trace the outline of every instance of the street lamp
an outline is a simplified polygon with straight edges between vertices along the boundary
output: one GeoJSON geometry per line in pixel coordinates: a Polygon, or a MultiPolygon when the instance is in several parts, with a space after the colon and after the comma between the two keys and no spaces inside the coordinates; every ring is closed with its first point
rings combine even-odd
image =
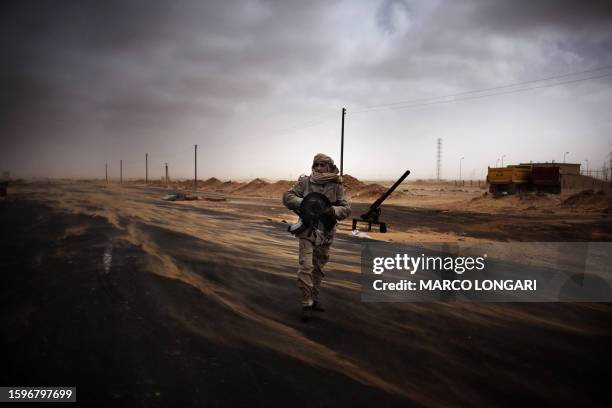
{"type": "Polygon", "coordinates": [[[499,159],[496,159],[496,163],[495,167],[497,168],[498,167],[499,159]]]}
{"type": "Polygon", "coordinates": [[[168,170],[168,163],[166,163],[168,162],[164,163],[165,169],[166,186],[167,189],[169,187],[168,170]]]}
{"type": "Polygon", "coordinates": [[[566,163],[566,155],[570,153],[569,152],[565,152],[563,156],[563,163],[566,163]]]}
{"type": "Polygon", "coordinates": [[[503,160],[505,156],[506,158],[506,155],[503,155],[501,158],[501,165],[503,168],[503,160]]]}
{"type": "Polygon", "coordinates": [[[585,159],[586,163],[586,170],[588,176],[589,174],[589,160],[587,159],[585,159]]]}
{"type": "Polygon", "coordinates": [[[459,169],[459,182],[461,182],[461,175],[462,171],[461,173],[462,167],[462,160],[465,158],[463,157],[460,158],[459,169]]]}

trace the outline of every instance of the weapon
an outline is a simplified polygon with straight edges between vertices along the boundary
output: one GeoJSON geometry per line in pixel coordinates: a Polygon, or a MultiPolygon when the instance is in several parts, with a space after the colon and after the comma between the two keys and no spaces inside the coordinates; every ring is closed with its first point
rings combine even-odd
{"type": "Polygon", "coordinates": [[[300,209],[297,213],[300,217],[297,223],[289,226],[288,231],[294,234],[299,234],[309,227],[316,227],[320,220],[323,223],[324,227],[327,231],[331,231],[337,222],[329,199],[323,194],[315,192],[311,192],[304,197],[300,205],[300,209]]]}
{"type": "Polygon", "coordinates": [[[352,230],[356,230],[357,224],[359,222],[368,222],[368,231],[372,230],[372,224],[379,225],[379,229],[381,233],[386,233],[387,229],[386,223],[380,221],[379,219],[381,212],[380,206],[388,197],[404,180],[410,173],[410,170],[406,170],[406,172],[386,191],[369,207],[368,211],[360,216],[360,219],[356,218],[353,218],[352,226],[352,230]]]}

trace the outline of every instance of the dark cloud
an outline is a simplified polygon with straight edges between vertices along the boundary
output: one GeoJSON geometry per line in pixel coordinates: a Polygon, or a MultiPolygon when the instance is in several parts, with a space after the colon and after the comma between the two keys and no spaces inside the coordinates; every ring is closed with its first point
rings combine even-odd
{"type": "MultiPolygon", "coordinates": [[[[409,12],[412,23],[378,58],[365,58],[348,68],[358,81],[378,82],[412,83],[414,92],[424,88],[442,88],[448,91],[491,86],[515,81],[526,80],[595,67],[612,65],[612,7],[610,2],[538,1],[497,1],[481,0],[454,2],[409,3],[397,0],[382,2],[378,14],[378,22],[391,20],[393,13],[409,12]]],[[[379,24],[381,31],[390,32],[389,23],[379,24]]]]}
{"type": "Polygon", "coordinates": [[[183,0],[173,1],[56,1],[21,1],[4,4],[0,19],[0,88],[0,139],[15,150],[33,143],[97,143],[105,137],[131,146],[157,142],[151,135],[191,133],[207,128],[207,134],[222,135],[224,130],[237,132],[231,139],[255,137],[256,132],[243,131],[261,125],[280,128],[307,121],[308,113],[341,105],[364,105],[455,91],[612,64],[612,6],[607,2],[540,1],[492,1],[484,0],[433,2],[398,0],[330,3],[326,1],[250,1],[242,2],[183,0]],[[265,115],[281,118],[278,127],[265,121],[265,115]]]}
{"type": "Polygon", "coordinates": [[[559,29],[569,29],[577,31],[604,28],[609,29],[612,18],[612,3],[604,0],[595,0],[579,2],[571,0],[543,0],[537,1],[521,0],[515,1],[491,0],[476,0],[466,11],[465,15],[467,20],[490,30],[514,33],[526,30],[559,29]]]}
{"type": "Polygon", "coordinates": [[[253,5],[261,8],[264,14],[260,18],[248,14],[249,8],[220,2],[184,2],[116,1],[102,2],[54,1],[50,2],[23,2],[4,11],[2,28],[3,48],[9,52],[4,57],[1,86],[9,91],[2,95],[3,115],[18,116],[26,113],[37,116],[50,105],[62,105],[71,116],[82,109],[70,109],[71,104],[90,108],[86,114],[121,122],[145,116],[164,117],[171,123],[178,116],[195,114],[216,116],[232,113],[232,102],[262,98],[271,92],[271,81],[312,64],[329,52],[328,40],[305,36],[317,10],[314,6],[300,10],[269,4],[253,5]],[[265,15],[265,8],[274,7],[274,14],[265,15]]]}

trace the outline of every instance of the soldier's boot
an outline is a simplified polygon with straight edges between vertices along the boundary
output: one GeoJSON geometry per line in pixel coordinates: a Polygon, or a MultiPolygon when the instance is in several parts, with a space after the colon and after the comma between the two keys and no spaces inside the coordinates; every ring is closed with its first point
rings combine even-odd
{"type": "Polygon", "coordinates": [[[325,312],[325,309],[318,300],[313,301],[312,310],[319,312],[325,312]]]}
{"type": "Polygon", "coordinates": [[[309,321],[312,317],[312,314],[313,306],[304,306],[302,307],[301,316],[301,321],[305,322],[309,321]]]}

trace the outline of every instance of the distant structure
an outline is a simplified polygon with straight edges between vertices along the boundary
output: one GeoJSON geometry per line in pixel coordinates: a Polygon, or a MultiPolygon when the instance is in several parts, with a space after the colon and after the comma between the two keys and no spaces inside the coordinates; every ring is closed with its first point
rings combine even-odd
{"type": "Polygon", "coordinates": [[[612,184],[612,150],[609,155],[609,162],[608,167],[609,175],[609,179],[611,182],[612,184]]]}
{"type": "Polygon", "coordinates": [[[521,166],[526,165],[530,165],[536,167],[559,167],[561,175],[567,174],[578,175],[580,174],[580,170],[581,164],[577,163],[558,163],[554,161],[550,163],[549,162],[543,163],[520,163],[521,166]]]}
{"type": "Polygon", "coordinates": [[[442,144],[442,139],[438,137],[437,142],[437,157],[436,178],[438,182],[439,182],[441,178],[441,164],[442,144]]]}

